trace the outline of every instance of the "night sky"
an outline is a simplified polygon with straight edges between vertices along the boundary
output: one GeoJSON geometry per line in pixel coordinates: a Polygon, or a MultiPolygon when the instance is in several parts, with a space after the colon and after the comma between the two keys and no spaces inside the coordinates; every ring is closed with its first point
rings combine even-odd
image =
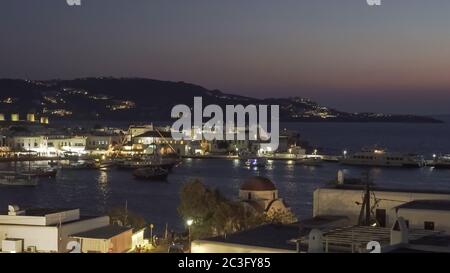
{"type": "Polygon", "coordinates": [[[93,76],[144,77],[165,80],[184,81],[227,92],[258,97],[305,96],[329,106],[348,111],[369,111],[399,113],[433,114],[450,113],[450,0],[382,0],[382,7],[369,7],[364,0],[89,0],[82,0],[82,7],[69,7],[64,0],[1,0],[0,5],[0,78],[44,79],[93,76]]]}

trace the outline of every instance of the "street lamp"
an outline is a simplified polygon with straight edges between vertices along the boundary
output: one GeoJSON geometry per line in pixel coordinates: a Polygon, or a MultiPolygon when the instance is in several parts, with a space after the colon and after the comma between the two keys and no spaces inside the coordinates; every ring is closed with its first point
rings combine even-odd
{"type": "Polygon", "coordinates": [[[154,225],[152,224],[150,224],[149,228],[150,226],[150,232],[151,244],[153,245],[154,242],[153,237],[153,231],[154,225]]]}
{"type": "Polygon", "coordinates": [[[188,219],[186,222],[186,223],[188,227],[188,237],[189,249],[189,253],[191,253],[191,227],[193,223],[193,220],[192,219],[188,219]]]}
{"type": "Polygon", "coordinates": [[[344,149],[343,154],[345,158],[348,152],[347,151],[347,150],[345,150],[344,149]]]}

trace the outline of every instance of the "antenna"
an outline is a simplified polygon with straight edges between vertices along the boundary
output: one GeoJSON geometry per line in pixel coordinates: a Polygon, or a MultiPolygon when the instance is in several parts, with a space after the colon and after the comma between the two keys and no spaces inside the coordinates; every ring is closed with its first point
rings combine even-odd
{"type": "Polygon", "coordinates": [[[124,226],[127,226],[128,210],[127,199],[125,202],[125,213],[124,222],[124,226]]]}
{"type": "Polygon", "coordinates": [[[371,178],[369,170],[366,174],[365,182],[365,190],[361,207],[361,209],[358,221],[358,225],[363,226],[369,226],[370,224],[371,213],[370,196],[370,190],[371,178]]]}

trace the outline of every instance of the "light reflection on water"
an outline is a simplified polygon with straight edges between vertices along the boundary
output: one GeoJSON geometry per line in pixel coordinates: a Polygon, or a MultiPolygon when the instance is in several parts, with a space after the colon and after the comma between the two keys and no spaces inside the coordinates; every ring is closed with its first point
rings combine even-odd
{"type": "MultiPolygon", "coordinates": [[[[162,228],[167,222],[171,227],[182,228],[182,224],[178,216],[177,209],[179,202],[179,192],[183,184],[192,179],[199,179],[209,186],[219,189],[226,196],[233,199],[237,198],[240,184],[249,177],[257,175],[266,176],[276,184],[280,195],[300,218],[310,217],[312,210],[312,194],[317,187],[325,185],[335,178],[338,170],[342,168],[347,176],[357,177],[365,172],[367,168],[342,166],[334,163],[327,163],[322,166],[306,166],[291,164],[285,161],[273,161],[268,168],[247,168],[241,162],[234,160],[207,160],[193,159],[184,161],[182,165],[174,169],[167,182],[147,182],[134,179],[130,171],[112,170],[63,170],[58,174],[57,179],[42,179],[36,188],[0,188],[0,209],[6,209],[7,205],[13,203],[25,207],[29,206],[40,207],[80,207],[84,214],[103,214],[113,207],[123,206],[127,201],[129,209],[144,216],[148,222],[156,224],[157,229],[162,228]]],[[[450,190],[450,170],[435,170],[431,168],[415,169],[390,169],[374,168],[371,172],[376,183],[383,186],[410,188],[428,188],[450,190]]],[[[0,169],[10,168],[12,166],[1,162],[0,169]]]]}

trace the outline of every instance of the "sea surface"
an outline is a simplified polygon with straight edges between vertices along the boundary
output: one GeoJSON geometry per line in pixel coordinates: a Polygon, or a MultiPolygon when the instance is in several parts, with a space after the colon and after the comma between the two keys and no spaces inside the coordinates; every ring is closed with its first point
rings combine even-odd
{"type": "MultiPolygon", "coordinates": [[[[279,196],[283,198],[301,220],[312,215],[312,193],[318,187],[325,185],[335,178],[338,170],[342,169],[348,177],[359,177],[369,169],[362,167],[343,166],[337,163],[327,163],[319,167],[310,167],[291,164],[285,161],[273,161],[266,169],[248,169],[237,160],[212,159],[208,160],[194,159],[185,159],[181,165],[174,169],[167,182],[146,182],[134,179],[130,172],[116,169],[106,170],[61,170],[56,179],[42,179],[36,188],[16,188],[0,187],[0,210],[6,210],[8,204],[16,204],[22,207],[45,207],[80,208],[83,214],[91,215],[102,214],[114,207],[124,207],[126,203],[129,210],[141,215],[160,232],[167,223],[170,229],[183,230],[183,223],[178,215],[179,193],[183,184],[192,179],[198,179],[210,186],[218,189],[230,199],[237,198],[240,184],[250,177],[256,175],[266,176],[274,182],[279,191],[279,196]]],[[[345,149],[352,151],[368,146],[378,145],[393,151],[420,153],[430,158],[433,153],[450,153],[450,118],[444,124],[401,124],[379,123],[296,123],[282,124],[282,128],[297,129],[303,138],[309,141],[312,145],[330,153],[338,154],[345,149]]],[[[386,168],[371,168],[371,173],[377,185],[397,188],[450,190],[450,170],[436,170],[429,167],[418,169],[386,168]]],[[[13,169],[12,163],[0,163],[0,169],[13,169]]],[[[26,168],[27,163],[19,163],[19,167],[26,168]]],[[[45,166],[47,162],[34,163],[45,166]]]]}

